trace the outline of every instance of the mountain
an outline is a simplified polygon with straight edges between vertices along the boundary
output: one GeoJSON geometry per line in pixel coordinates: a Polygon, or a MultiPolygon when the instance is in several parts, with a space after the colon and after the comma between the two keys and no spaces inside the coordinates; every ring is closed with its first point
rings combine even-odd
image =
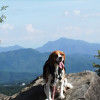
{"type": "MultiPolygon", "coordinates": [[[[41,75],[43,67],[43,66],[48,58],[48,57],[50,53],[41,53],[33,49],[21,49],[19,50],[13,51],[0,53],[0,69],[1,69],[0,71],[7,72],[27,72],[40,73],[41,75]]],[[[71,72],[78,72],[84,70],[93,70],[92,63],[94,62],[99,63],[99,60],[94,58],[94,56],[90,55],[74,54],[70,55],[66,55],[66,59],[65,63],[66,69],[68,73],[71,72]],[[79,66],[83,66],[84,67],[79,67],[79,66]]]]}
{"type": "MultiPolygon", "coordinates": [[[[20,81],[23,77],[24,81],[25,79],[27,80],[29,76],[29,78],[30,80],[34,78],[38,75],[42,74],[43,70],[43,66],[46,61],[47,60],[50,53],[41,53],[33,49],[19,49],[21,50],[17,50],[6,52],[1,52],[0,55],[0,83],[9,81],[8,82],[12,81],[11,82],[19,79],[20,81]],[[33,72],[33,77],[32,75],[33,72]],[[25,74],[27,75],[24,75],[25,74]]],[[[85,54],[84,55],[82,54],[73,54],[71,55],[66,55],[66,59],[65,63],[66,71],[67,73],[71,73],[80,72],[84,70],[89,70],[94,71],[94,69],[92,65],[93,61],[94,62],[99,64],[100,63],[99,59],[94,58],[94,56],[85,54]]]]}
{"type": "Polygon", "coordinates": [[[37,51],[33,49],[19,49],[21,50],[17,50],[6,52],[1,52],[0,55],[0,83],[19,81],[26,81],[31,80],[35,78],[42,73],[42,70],[44,63],[46,60],[48,56],[48,54],[46,53],[44,54],[43,52],[42,54],[37,51]]]}
{"type": "Polygon", "coordinates": [[[15,46],[5,47],[0,47],[0,52],[5,52],[17,50],[21,49],[23,48],[17,45],[13,45],[15,46]]]}
{"type": "Polygon", "coordinates": [[[0,71],[0,84],[5,84],[3,83],[7,84],[10,83],[14,83],[27,82],[32,81],[30,80],[34,79],[39,75],[41,74],[35,73],[29,72],[31,73],[25,72],[8,72],[0,71]]]}
{"type": "Polygon", "coordinates": [[[67,54],[69,55],[70,54],[86,54],[93,55],[97,54],[97,50],[100,50],[100,44],[96,43],[88,43],[84,41],[80,40],[75,40],[63,38],[61,38],[55,41],[50,41],[41,47],[35,49],[38,50],[40,52],[51,52],[55,50],[59,50],[63,51],[67,54]]]}
{"type": "Polygon", "coordinates": [[[43,66],[44,59],[45,61],[46,59],[47,53],[43,54],[45,53],[41,53],[33,49],[19,49],[21,50],[17,50],[6,52],[4,52],[0,53],[0,67],[1,71],[10,72],[33,72],[34,74],[34,71],[38,73],[39,72],[41,71],[41,66],[43,66]]]}

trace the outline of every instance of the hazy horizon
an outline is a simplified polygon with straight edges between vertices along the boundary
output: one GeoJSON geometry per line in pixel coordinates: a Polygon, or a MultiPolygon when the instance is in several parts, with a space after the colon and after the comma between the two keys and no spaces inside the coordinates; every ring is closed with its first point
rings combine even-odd
{"type": "Polygon", "coordinates": [[[100,44],[100,43],[93,43],[82,40],[72,39],[67,38],[63,37],[60,38],[55,40],[48,41],[45,43],[35,48],[33,47],[25,47],[18,44],[15,44],[7,46],[0,46],[1,47],[8,47],[19,46],[23,48],[29,48],[36,49],[43,46],[49,42],[53,42],[60,39],[65,38],[66,39],[73,40],[80,41],[92,44],[100,44]]]}

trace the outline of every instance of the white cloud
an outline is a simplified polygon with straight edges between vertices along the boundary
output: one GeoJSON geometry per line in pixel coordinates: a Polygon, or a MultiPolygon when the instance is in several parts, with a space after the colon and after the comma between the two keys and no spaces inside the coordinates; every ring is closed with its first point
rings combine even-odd
{"type": "Polygon", "coordinates": [[[10,24],[4,24],[0,26],[0,33],[2,34],[3,33],[4,34],[5,32],[6,36],[9,32],[13,31],[15,26],[10,24]]]}
{"type": "Polygon", "coordinates": [[[69,12],[67,11],[65,11],[65,15],[68,16],[69,14],[69,12]]]}
{"type": "Polygon", "coordinates": [[[27,24],[26,26],[26,30],[30,33],[35,33],[39,32],[39,31],[35,29],[32,25],[33,24],[27,24]]]}
{"type": "Polygon", "coordinates": [[[100,17],[100,12],[96,12],[98,13],[86,14],[83,16],[84,18],[91,17],[100,17]]]}
{"type": "Polygon", "coordinates": [[[72,12],[76,15],[80,15],[80,10],[75,10],[72,12]]]}
{"type": "Polygon", "coordinates": [[[14,25],[6,24],[5,24],[0,27],[0,28],[6,30],[10,30],[14,29],[14,25]]]}
{"type": "MultiPolygon", "coordinates": [[[[72,13],[76,15],[80,15],[81,10],[80,12],[80,10],[75,10],[70,13],[72,13]]],[[[70,12],[66,11],[63,13],[67,16],[70,14],[68,13],[70,12]]]]}
{"type": "Polygon", "coordinates": [[[91,35],[94,31],[91,29],[87,29],[86,31],[86,35],[91,35]]]}

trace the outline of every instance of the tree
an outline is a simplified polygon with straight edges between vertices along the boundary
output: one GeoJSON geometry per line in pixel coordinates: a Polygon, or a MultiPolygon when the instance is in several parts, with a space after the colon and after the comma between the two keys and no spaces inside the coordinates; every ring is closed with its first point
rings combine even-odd
{"type": "MultiPolygon", "coordinates": [[[[95,70],[100,77],[100,65],[95,63],[93,63],[93,67],[94,67],[98,68],[95,70]]],[[[95,55],[96,58],[100,59],[100,50],[98,50],[98,55],[95,55]]]]}
{"type": "MultiPolygon", "coordinates": [[[[6,20],[6,16],[5,15],[0,13],[0,23],[3,23],[4,21],[5,18],[6,20]]],[[[7,9],[8,6],[2,6],[0,10],[0,12],[7,9]]],[[[1,45],[1,41],[0,39],[0,43],[1,45]]]]}
{"type": "MultiPolygon", "coordinates": [[[[3,23],[4,21],[5,18],[6,20],[6,16],[4,14],[0,14],[0,23],[3,23]]],[[[0,10],[0,12],[6,10],[8,6],[2,6],[0,10]]]]}

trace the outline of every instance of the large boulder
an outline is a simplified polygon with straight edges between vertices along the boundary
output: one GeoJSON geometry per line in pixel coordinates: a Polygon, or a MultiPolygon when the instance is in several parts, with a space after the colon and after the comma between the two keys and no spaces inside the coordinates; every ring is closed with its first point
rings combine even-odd
{"type": "MultiPolygon", "coordinates": [[[[95,72],[88,71],[84,71],[84,72],[77,73],[73,73],[65,76],[67,77],[69,83],[71,83],[74,87],[71,89],[66,89],[68,90],[64,93],[66,97],[66,98],[62,100],[100,100],[100,76],[99,78],[95,72]]],[[[39,77],[29,84],[26,88],[22,89],[22,91],[20,91],[20,93],[14,95],[4,100],[45,100],[46,98],[46,96],[44,92],[43,85],[44,87],[44,82],[42,76],[39,77]]],[[[55,99],[55,100],[59,100],[57,96],[55,99]]]]}

